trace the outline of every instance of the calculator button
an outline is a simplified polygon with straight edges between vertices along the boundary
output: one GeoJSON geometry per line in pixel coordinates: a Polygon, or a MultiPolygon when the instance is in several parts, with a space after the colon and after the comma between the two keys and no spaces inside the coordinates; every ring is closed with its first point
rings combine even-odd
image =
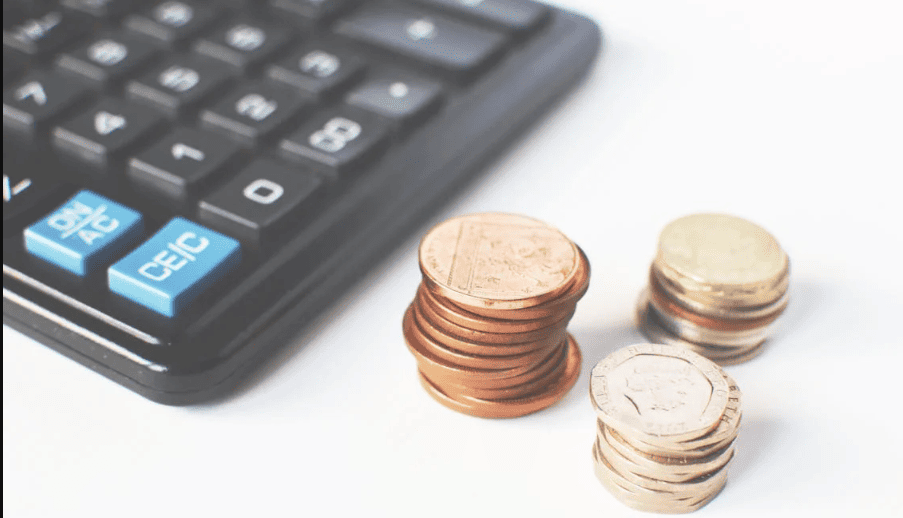
{"type": "Polygon", "coordinates": [[[283,85],[266,81],[258,81],[240,87],[212,108],[203,110],[200,117],[202,127],[220,133],[245,144],[256,145],[266,138],[279,130],[294,119],[304,107],[309,105],[309,101],[295,90],[283,85]]]}
{"type": "Polygon", "coordinates": [[[414,59],[457,73],[468,72],[482,65],[501,49],[507,39],[503,33],[465,24],[441,15],[436,15],[413,8],[394,5],[369,4],[337,24],[336,29],[340,34],[405,55],[414,59]]]}
{"type": "Polygon", "coordinates": [[[116,254],[138,240],[143,232],[143,220],[140,213],[88,190],[82,190],[45,218],[25,229],[24,234],[25,247],[28,253],[80,276],[85,276],[102,266],[116,254]]]}
{"type": "Polygon", "coordinates": [[[54,10],[35,18],[25,20],[18,24],[3,31],[3,37],[4,47],[9,47],[30,55],[41,55],[53,52],[74,39],[90,30],[90,25],[84,16],[60,10],[54,10]]]}
{"type": "Polygon", "coordinates": [[[61,151],[91,164],[99,166],[108,166],[112,161],[122,158],[154,133],[163,120],[151,109],[108,98],[102,100],[86,112],[54,128],[52,134],[53,144],[61,151]]]}
{"type": "Polygon", "coordinates": [[[145,65],[157,55],[158,50],[149,40],[125,33],[102,36],[73,52],[64,54],[57,58],[57,66],[63,70],[74,73],[81,77],[104,86],[113,86],[131,73],[145,65]]]}
{"type": "Polygon", "coordinates": [[[227,63],[242,70],[246,70],[259,64],[290,41],[290,32],[284,27],[243,17],[195,43],[194,47],[195,51],[227,63]]]}
{"type": "Polygon", "coordinates": [[[234,74],[231,68],[220,62],[189,53],[188,55],[168,57],[164,62],[140,77],[129,82],[126,88],[127,98],[161,109],[169,118],[186,117],[194,115],[200,103],[205,101],[230,84],[234,74]]]}
{"type": "Polygon", "coordinates": [[[54,72],[32,72],[4,92],[3,101],[3,118],[5,127],[14,129],[28,135],[32,135],[47,128],[72,108],[88,97],[88,90],[84,87],[66,80],[54,72]]]}
{"type": "Polygon", "coordinates": [[[167,317],[173,317],[180,313],[201,293],[239,264],[241,257],[241,248],[237,241],[182,218],[174,218],[151,238],[108,269],[108,282],[111,291],[167,317]]]}
{"type": "Polygon", "coordinates": [[[308,213],[317,198],[317,194],[323,186],[323,181],[314,173],[295,167],[291,167],[270,159],[258,159],[253,162],[228,183],[200,202],[199,218],[203,222],[250,243],[263,244],[277,233],[279,229],[284,229],[298,217],[308,213]]]}
{"type": "Polygon", "coordinates": [[[388,118],[399,124],[411,124],[429,113],[430,109],[435,108],[440,100],[442,89],[438,83],[423,79],[399,75],[387,75],[370,80],[351,92],[347,97],[348,103],[388,118]]]}
{"type": "Polygon", "coordinates": [[[306,45],[302,49],[286,58],[268,67],[267,74],[271,79],[282,82],[315,96],[321,97],[329,95],[341,88],[362,74],[364,67],[363,60],[351,53],[335,49],[328,45],[306,45]]]}
{"type": "Polygon", "coordinates": [[[130,159],[127,175],[143,192],[146,188],[151,193],[159,195],[173,202],[180,203],[192,198],[205,185],[228,169],[238,152],[232,143],[222,137],[198,130],[186,128],[177,128],[162,140],[136,156],[130,159]]]}
{"type": "Polygon", "coordinates": [[[548,13],[547,7],[541,4],[527,0],[416,0],[419,2],[429,6],[471,17],[503,29],[518,31],[529,30],[538,24],[548,13]]]}
{"type": "Polygon", "coordinates": [[[280,147],[284,157],[311,161],[321,168],[334,173],[344,173],[377,150],[385,140],[389,133],[389,125],[381,118],[365,111],[347,106],[343,106],[326,111],[312,119],[299,130],[281,142],[280,147]]]}
{"type": "Polygon", "coordinates": [[[62,0],[62,5],[68,8],[85,13],[98,18],[112,18],[120,16],[128,12],[133,9],[139,0],[62,0]]]}
{"type": "Polygon", "coordinates": [[[124,22],[125,27],[131,30],[151,37],[168,45],[174,45],[195,36],[210,25],[216,18],[216,13],[212,8],[196,1],[190,0],[166,1],[159,2],[138,14],[130,15],[124,22]]]}
{"type": "Polygon", "coordinates": [[[299,17],[304,20],[317,22],[332,16],[339,12],[341,9],[350,4],[349,0],[269,0],[270,5],[276,10],[278,15],[286,14],[286,15],[299,17]]]}

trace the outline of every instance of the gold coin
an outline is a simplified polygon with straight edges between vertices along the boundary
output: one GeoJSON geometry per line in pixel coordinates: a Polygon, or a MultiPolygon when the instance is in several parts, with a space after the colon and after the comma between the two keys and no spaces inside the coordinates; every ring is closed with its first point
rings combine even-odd
{"type": "Polygon", "coordinates": [[[597,439],[600,444],[600,448],[614,463],[623,458],[620,465],[615,467],[623,468],[648,478],[654,478],[670,482],[686,482],[721,468],[725,466],[733,456],[733,446],[732,442],[705,457],[693,458],[661,457],[640,452],[616,437],[616,433],[603,425],[597,433],[597,439]]]}
{"type": "Polygon", "coordinates": [[[686,459],[691,459],[684,462],[694,462],[692,459],[707,457],[713,453],[727,447],[737,436],[742,415],[741,402],[741,394],[739,388],[732,378],[725,374],[730,388],[728,403],[717,427],[705,436],[690,441],[654,443],[645,442],[641,439],[606,428],[605,432],[614,440],[624,444],[625,448],[629,448],[638,456],[645,456],[649,459],[658,463],[665,464],[669,463],[668,457],[676,457],[686,459]]]}
{"type": "Polygon", "coordinates": [[[654,263],[663,276],[679,286],[686,295],[717,305],[754,305],[766,303],[779,297],[779,289],[786,277],[789,267],[789,259],[773,236],[757,225],[741,218],[722,214],[695,214],[680,218],[667,225],[660,235],[658,253],[654,263]]]}
{"type": "MultiPolygon", "coordinates": [[[[647,476],[640,474],[635,471],[636,466],[626,459],[618,454],[601,438],[597,438],[595,446],[598,455],[602,457],[608,465],[619,474],[621,478],[633,487],[669,493],[678,498],[694,498],[710,493],[723,484],[727,474],[723,463],[716,469],[697,473],[688,480],[684,481],[670,481],[662,480],[653,476],[647,476]]],[[[732,448],[724,462],[728,462],[733,455],[732,448]]]]}
{"type": "Polygon", "coordinates": [[[720,486],[713,489],[710,493],[693,497],[678,497],[666,492],[661,491],[645,490],[629,483],[614,470],[597,451],[594,444],[593,451],[595,472],[598,479],[616,498],[626,505],[639,510],[650,512],[675,514],[695,511],[711,501],[723,488],[726,481],[726,477],[722,479],[720,486]]]}
{"type": "Polygon", "coordinates": [[[728,403],[729,386],[720,368],[710,361],[684,347],[650,344],[637,344],[616,351],[597,364],[592,370],[590,388],[591,398],[599,418],[613,429],[651,440],[686,441],[704,436],[717,427],[728,403]]]}
{"type": "Polygon", "coordinates": [[[434,227],[422,240],[419,249],[420,266],[427,285],[442,296],[469,307],[495,309],[516,309],[535,306],[552,299],[567,289],[580,264],[580,257],[576,245],[557,229],[535,219],[509,214],[488,213],[463,216],[450,219],[434,227]]]}

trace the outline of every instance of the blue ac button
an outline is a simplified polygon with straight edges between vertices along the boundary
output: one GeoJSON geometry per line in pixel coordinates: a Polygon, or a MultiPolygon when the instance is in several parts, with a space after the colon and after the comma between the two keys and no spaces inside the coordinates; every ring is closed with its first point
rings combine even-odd
{"type": "Polygon", "coordinates": [[[115,255],[140,239],[143,229],[143,220],[140,213],[88,190],[82,190],[49,215],[24,230],[24,244],[28,253],[80,276],[84,276],[101,267],[115,255]]]}
{"type": "Polygon", "coordinates": [[[174,218],[146,242],[109,268],[108,279],[110,290],[167,317],[173,317],[184,310],[197,296],[240,263],[241,251],[238,241],[182,218],[174,218]]]}

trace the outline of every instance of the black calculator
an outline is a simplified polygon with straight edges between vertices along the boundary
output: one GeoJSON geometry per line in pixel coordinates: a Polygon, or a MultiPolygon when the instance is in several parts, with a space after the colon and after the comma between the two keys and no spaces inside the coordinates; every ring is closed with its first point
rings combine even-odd
{"type": "Polygon", "coordinates": [[[3,0],[3,322],[153,401],[179,406],[221,397],[404,239],[459,187],[484,168],[585,75],[601,46],[598,28],[584,17],[529,0],[271,0],[247,1],[169,0],[3,0]]]}

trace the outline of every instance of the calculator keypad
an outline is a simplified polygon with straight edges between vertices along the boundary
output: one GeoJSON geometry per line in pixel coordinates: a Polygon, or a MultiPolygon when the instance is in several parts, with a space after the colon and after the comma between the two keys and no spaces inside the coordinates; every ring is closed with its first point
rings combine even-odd
{"type": "MultiPolygon", "coordinates": [[[[533,35],[551,10],[527,0],[440,1],[420,0],[21,0],[4,13],[4,289],[25,303],[10,303],[11,317],[42,336],[36,337],[154,400],[186,402],[241,370],[279,340],[267,333],[289,331],[289,320],[302,322],[404,233],[405,226],[475,169],[466,162],[498,152],[502,144],[494,138],[511,134],[482,104],[502,92],[517,63],[504,63],[526,53],[535,62],[545,58],[552,46],[517,47],[533,35]]],[[[533,103],[560,94],[567,79],[556,79],[548,89],[514,88],[514,97],[533,103]]]]}

